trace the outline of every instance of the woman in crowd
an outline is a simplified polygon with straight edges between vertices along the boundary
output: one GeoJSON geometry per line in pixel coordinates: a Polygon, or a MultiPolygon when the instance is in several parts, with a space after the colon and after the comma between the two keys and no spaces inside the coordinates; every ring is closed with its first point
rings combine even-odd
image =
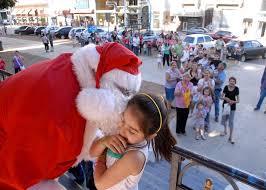
{"type": "Polygon", "coordinates": [[[177,63],[174,61],[171,62],[171,66],[166,72],[166,76],[165,74],[166,79],[165,86],[165,90],[167,102],[167,108],[169,109],[171,108],[171,104],[174,99],[175,85],[176,87],[177,82],[179,82],[181,78],[181,74],[179,70],[177,68],[177,63]]]}
{"type": "Polygon", "coordinates": [[[12,61],[13,63],[14,72],[17,73],[22,70],[25,69],[24,62],[23,64],[24,60],[23,56],[20,55],[18,51],[15,51],[15,53],[12,61]]]}
{"type": "Polygon", "coordinates": [[[183,74],[183,77],[182,81],[178,82],[175,89],[176,105],[176,133],[178,134],[183,133],[181,134],[186,135],[186,133],[185,129],[189,113],[189,108],[191,100],[193,84],[190,82],[191,78],[189,72],[187,72],[183,74]]]}
{"type": "Polygon", "coordinates": [[[190,68],[189,72],[191,76],[191,80],[190,81],[193,85],[193,90],[192,94],[193,94],[192,100],[190,108],[192,109],[190,109],[191,117],[193,112],[193,111],[196,104],[197,104],[199,96],[199,91],[198,93],[197,87],[198,81],[201,77],[200,73],[198,73],[198,70],[197,63],[193,62],[192,66],[191,64],[191,70],[190,68]]]}
{"type": "Polygon", "coordinates": [[[229,83],[228,85],[224,87],[221,100],[222,99],[224,100],[223,105],[223,110],[225,113],[226,106],[230,106],[230,110],[228,114],[224,113],[223,114],[222,118],[222,122],[221,122],[224,127],[224,133],[221,134],[222,136],[227,135],[227,122],[229,122],[229,130],[230,128],[229,135],[229,139],[228,139],[231,144],[233,144],[235,143],[233,139],[234,120],[235,112],[236,108],[236,104],[239,103],[239,89],[236,85],[236,78],[234,77],[230,77],[229,79],[229,83]]]}
{"type": "Polygon", "coordinates": [[[202,78],[201,74],[198,72],[198,68],[197,63],[193,62],[190,70],[191,80],[189,81],[193,83],[193,86],[197,86],[198,85],[198,81],[202,78]]]}

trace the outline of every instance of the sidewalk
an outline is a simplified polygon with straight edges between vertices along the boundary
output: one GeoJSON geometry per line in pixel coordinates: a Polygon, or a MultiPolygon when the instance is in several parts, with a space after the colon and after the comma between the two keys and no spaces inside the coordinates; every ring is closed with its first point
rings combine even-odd
{"type": "MultiPolygon", "coordinates": [[[[265,154],[266,156],[266,127],[265,123],[266,119],[266,115],[262,111],[258,112],[253,112],[253,107],[257,102],[259,94],[260,79],[265,65],[265,60],[260,59],[246,62],[239,65],[230,65],[227,69],[227,77],[234,76],[237,78],[237,85],[240,89],[240,103],[237,107],[235,119],[235,132],[234,136],[236,141],[236,145],[232,145],[226,141],[228,137],[220,137],[220,131],[224,130],[220,124],[213,121],[214,114],[211,112],[211,133],[206,141],[196,141],[194,137],[194,132],[190,124],[190,120],[188,121],[187,130],[188,136],[176,136],[175,129],[175,118],[171,120],[170,124],[172,132],[178,140],[179,145],[186,148],[204,155],[208,157],[239,168],[247,171],[265,179],[264,173],[266,169],[265,154]]],[[[60,41],[56,42],[55,48],[55,52],[51,53],[45,53],[43,45],[40,42],[10,38],[0,38],[2,39],[5,50],[17,48],[22,52],[37,56],[43,59],[48,58],[53,58],[64,52],[75,52],[79,47],[73,48],[68,45],[64,45],[68,42],[60,41]]],[[[143,83],[142,90],[159,94],[164,95],[164,81],[165,69],[161,70],[157,70],[156,58],[145,57],[141,57],[143,64],[141,68],[143,83]]]]}

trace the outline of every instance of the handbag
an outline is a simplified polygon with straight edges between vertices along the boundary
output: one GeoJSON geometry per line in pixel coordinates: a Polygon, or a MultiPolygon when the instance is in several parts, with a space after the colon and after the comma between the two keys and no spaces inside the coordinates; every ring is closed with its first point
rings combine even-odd
{"type": "Polygon", "coordinates": [[[225,105],[224,103],[223,111],[223,115],[230,115],[231,109],[231,105],[227,103],[225,105]]]}
{"type": "Polygon", "coordinates": [[[20,65],[20,69],[23,70],[25,70],[25,66],[24,65],[20,65]]]}

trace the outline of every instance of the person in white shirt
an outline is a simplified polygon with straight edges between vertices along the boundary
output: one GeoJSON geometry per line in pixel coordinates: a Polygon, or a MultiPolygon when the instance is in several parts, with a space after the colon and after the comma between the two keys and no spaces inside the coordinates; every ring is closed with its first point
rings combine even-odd
{"type": "Polygon", "coordinates": [[[133,51],[137,56],[139,53],[140,39],[137,33],[136,33],[134,37],[133,38],[133,51]]]}
{"type": "Polygon", "coordinates": [[[201,58],[198,62],[198,64],[202,65],[203,69],[204,68],[208,65],[208,59],[207,54],[204,54],[202,60],[201,58]]]}
{"type": "Polygon", "coordinates": [[[202,92],[202,91],[205,87],[209,87],[213,92],[214,90],[215,82],[214,80],[210,78],[210,72],[209,70],[205,70],[203,74],[204,76],[204,78],[203,78],[198,81],[198,91],[201,92],[202,92]]]}

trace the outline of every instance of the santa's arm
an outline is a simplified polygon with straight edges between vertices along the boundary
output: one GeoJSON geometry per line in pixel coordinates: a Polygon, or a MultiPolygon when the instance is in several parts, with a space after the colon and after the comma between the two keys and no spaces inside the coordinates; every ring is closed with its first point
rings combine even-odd
{"type": "Polygon", "coordinates": [[[114,113],[115,102],[114,99],[115,99],[113,94],[110,90],[102,89],[98,89],[86,88],[88,89],[83,89],[79,94],[77,98],[77,107],[81,115],[87,120],[85,130],[84,132],[83,145],[81,152],[77,159],[78,162],[84,159],[92,159],[91,155],[89,155],[89,151],[91,146],[93,142],[96,138],[96,136],[100,136],[102,135],[97,135],[98,128],[101,127],[103,120],[109,119],[113,117],[112,113],[114,113]]]}

